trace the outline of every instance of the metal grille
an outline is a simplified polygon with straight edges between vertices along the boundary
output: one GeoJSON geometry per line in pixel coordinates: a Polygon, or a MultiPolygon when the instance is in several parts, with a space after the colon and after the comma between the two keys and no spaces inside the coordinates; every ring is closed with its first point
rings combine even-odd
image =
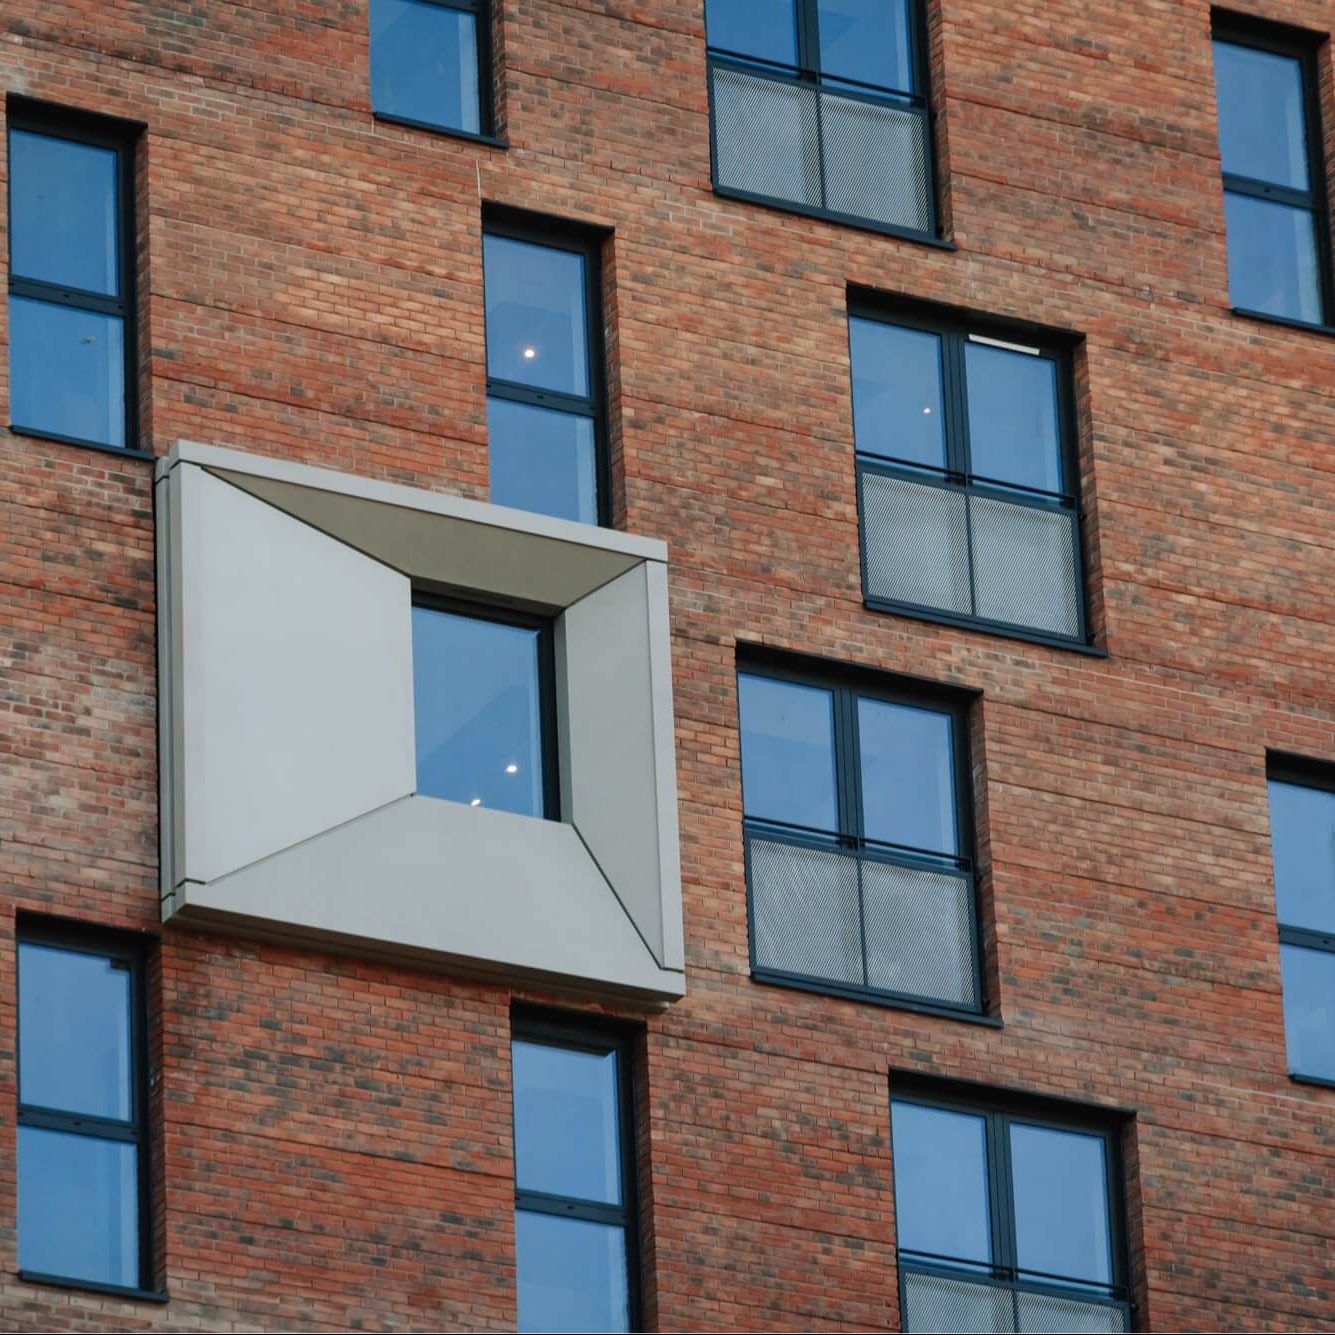
{"type": "Polygon", "coordinates": [[[1015,1296],[1017,1320],[1016,1329],[1021,1332],[1032,1332],[1036,1335],[1059,1335],[1063,1332],[1088,1333],[1092,1335],[1114,1335],[1127,1329],[1126,1312],[1121,1306],[1086,1301],[1049,1294],[1017,1290],[1015,1296]]]}
{"type": "Polygon", "coordinates": [[[822,196],[818,118],[818,92],[815,85],[780,80],[727,67],[716,67],[712,70],[716,182],[721,187],[821,209],[822,196]]]}
{"type": "Polygon", "coordinates": [[[1014,1331],[1011,1293],[1003,1287],[948,1278],[934,1274],[904,1272],[902,1328],[905,1332],[993,1332],[1003,1335],[1014,1331]]]}
{"type": "Polygon", "coordinates": [[[1081,632],[1077,577],[1075,518],[1073,512],[1014,503],[990,497],[975,496],[970,499],[977,616],[1074,638],[1081,632]]]}
{"type": "Polygon", "coordinates": [[[875,599],[916,604],[964,615],[972,615],[966,499],[961,492],[864,469],[861,473],[864,554],[867,595],[875,599]]]}
{"type": "Polygon", "coordinates": [[[932,226],[932,207],[928,174],[928,145],[925,113],[918,109],[826,93],[821,97],[821,122],[826,209],[926,233],[932,226]]]}

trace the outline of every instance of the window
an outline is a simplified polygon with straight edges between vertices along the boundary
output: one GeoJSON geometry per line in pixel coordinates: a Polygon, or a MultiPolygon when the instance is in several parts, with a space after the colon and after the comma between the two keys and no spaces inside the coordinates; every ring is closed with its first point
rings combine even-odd
{"type": "Polygon", "coordinates": [[[1091,1118],[978,1105],[969,1101],[908,1095],[891,1099],[892,1142],[903,1331],[1126,1331],[1129,1325],[1120,1207],[1121,1177],[1115,1131],[1091,1118]]]}
{"type": "Polygon", "coordinates": [[[113,123],[57,109],[39,110],[10,101],[8,140],[10,187],[10,276],[9,280],[10,420],[12,429],[70,442],[122,448],[134,444],[133,194],[132,151],[125,131],[113,123]]]}
{"type": "Polygon", "coordinates": [[[17,1132],[19,1265],[25,1276],[136,1290],[150,1287],[146,1182],[143,960],[135,948],[80,934],[20,926],[18,945],[18,1025],[19,1099],[17,1132]]]}
{"type": "Polygon", "coordinates": [[[445,602],[416,601],[413,608],[412,629],[417,790],[420,794],[530,816],[557,819],[559,802],[555,789],[552,644],[549,625],[539,619],[479,610],[445,602]]]}
{"type": "Polygon", "coordinates": [[[486,137],[492,133],[489,5],[483,0],[370,0],[370,68],[372,105],[375,116],[425,128],[486,137]]]}
{"type": "Polygon", "coordinates": [[[518,1305],[519,1331],[627,1331],[637,1328],[634,1151],[629,1046],[625,1038],[533,1019],[517,1023],[512,1044],[518,1305]]]}
{"type": "Polygon", "coordinates": [[[868,606],[1064,644],[1083,644],[1086,638],[1068,358],[1059,347],[999,338],[965,325],[898,316],[893,321],[858,312],[849,321],[853,417],[860,512],[863,588],[868,606]]]}
{"type": "Polygon", "coordinates": [[[891,999],[966,1012],[981,1010],[965,719],[961,707],[940,692],[862,684],[767,665],[741,666],[738,679],[743,793],[753,972],[757,978],[841,994],[891,999]]]}
{"type": "Polygon", "coordinates": [[[707,0],[713,177],[717,192],[895,233],[930,238],[936,229],[920,0],[707,0]]]}
{"type": "Polygon", "coordinates": [[[493,503],[594,524],[608,522],[599,263],[596,244],[565,238],[539,225],[510,225],[493,220],[485,230],[484,253],[490,491],[493,503]]]}
{"type": "Polygon", "coordinates": [[[1335,769],[1298,761],[1273,760],[1269,770],[1269,798],[1274,879],[1280,946],[1287,1049],[1290,1070],[1296,1075],[1335,1084],[1335,769]]]}

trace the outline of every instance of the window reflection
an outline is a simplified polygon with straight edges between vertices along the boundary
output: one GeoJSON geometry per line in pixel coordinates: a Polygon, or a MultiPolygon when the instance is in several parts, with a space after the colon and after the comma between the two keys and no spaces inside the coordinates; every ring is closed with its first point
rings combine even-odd
{"type": "Polygon", "coordinates": [[[472,133],[482,133],[477,20],[476,12],[417,0],[370,0],[370,69],[372,106],[378,113],[426,125],[472,133]]]}
{"type": "Polygon", "coordinates": [[[739,693],[745,814],[752,818],[777,821],[832,832],[838,832],[833,696],[827,689],[743,674],[739,675],[739,693]]]}

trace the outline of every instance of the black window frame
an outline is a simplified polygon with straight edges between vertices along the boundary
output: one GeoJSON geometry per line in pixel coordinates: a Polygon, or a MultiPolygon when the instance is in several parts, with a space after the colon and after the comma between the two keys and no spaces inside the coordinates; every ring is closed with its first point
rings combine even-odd
{"type": "Polygon", "coordinates": [[[1317,256],[1317,298],[1322,313],[1318,322],[1232,305],[1235,314],[1295,327],[1328,331],[1335,330],[1335,260],[1332,256],[1330,196],[1326,175],[1317,50],[1324,39],[1319,34],[1288,25],[1217,9],[1211,10],[1211,40],[1296,59],[1301,73],[1310,190],[1305,191],[1221,171],[1223,195],[1236,194],[1307,210],[1313,214],[1317,256]]]}
{"type": "MultiPolygon", "coordinates": [[[[859,569],[865,608],[1101,657],[1107,652],[1094,643],[1089,610],[1089,584],[1075,380],[1079,337],[1069,332],[970,314],[906,300],[898,301],[865,290],[850,290],[847,311],[849,330],[849,404],[853,403],[852,319],[858,319],[940,336],[942,356],[942,412],[947,464],[941,468],[860,450],[853,435],[859,532],[859,569]],[[1073,638],[985,617],[963,615],[925,605],[873,597],[868,592],[867,548],[861,477],[868,470],[918,483],[927,482],[946,489],[1070,513],[1075,519],[1074,565],[1078,630],[1073,638]],[[1041,356],[1056,363],[1058,448],[1062,479],[1062,492],[1050,492],[973,474],[971,469],[965,348],[970,341],[1041,356]]],[[[970,581],[974,568],[970,555],[970,581]]]]}
{"type": "MultiPolygon", "coordinates": [[[[502,207],[488,206],[483,211],[482,237],[492,236],[579,255],[584,261],[584,296],[590,393],[585,397],[536,387],[492,375],[488,359],[486,370],[486,397],[590,418],[593,424],[595,460],[596,527],[612,527],[608,368],[606,362],[602,252],[608,233],[604,229],[502,207]]],[[[485,267],[484,263],[484,360],[487,355],[485,345],[485,267]]],[[[490,436],[488,432],[489,466],[488,493],[490,497],[490,436]]]]}
{"type": "Polygon", "coordinates": [[[943,209],[932,100],[926,0],[906,0],[913,71],[919,91],[888,89],[844,77],[830,76],[831,88],[855,95],[881,94],[877,100],[889,100],[920,109],[923,117],[930,216],[929,228],[921,231],[842,212],[820,208],[718,184],[717,121],[714,105],[714,67],[719,66],[753,73],[760,69],[780,83],[824,85],[826,77],[821,66],[817,0],[793,0],[796,11],[798,65],[790,66],[758,56],[714,46],[709,40],[706,21],[706,52],[711,182],[715,195],[951,250],[957,247],[941,235],[943,209]]]}
{"type": "Polygon", "coordinates": [[[152,941],[127,932],[53,919],[19,916],[15,932],[15,1093],[16,1125],[132,1144],[137,1148],[139,1286],[125,1286],[73,1276],[62,1276],[20,1268],[17,1275],[25,1282],[163,1302],[167,1295],[156,1285],[155,1218],[153,1191],[153,1144],[149,1117],[151,1076],[149,1066],[147,968],[152,941]],[[75,1113],[22,1102],[21,1056],[17,1039],[21,997],[19,948],[26,943],[113,961],[125,968],[130,976],[131,1117],[125,1120],[75,1113]]]}
{"type": "MultiPolygon", "coordinates": [[[[622,1227],[626,1242],[629,1331],[642,1330],[642,1272],[635,1088],[635,1047],[638,1033],[632,1026],[614,1019],[516,1006],[511,1013],[511,1054],[516,1041],[597,1054],[616,1053],[618,1124],[620,1144],[621,1206],[577,1198],[519,1189],[516,1171],[515,1208],[560,1218],[576,1219],[622,1227]]],[[[512,1111],[512,1152],[517,1166],[516,1134],[512,1111]]]]}
{"type": "Polygon", "coordinates": [[[987,1191],[992,1254],[990,1265],[900,1248],[896,1230],[895,1246],[900,1312],[904,1311],[904,1277],[906,1270],[965,1282],[992,1283],[1007,1289],[1077,1301],[1107,1300],[1126,1314],[1125,1330],[1137,1330],[1132,1293],[1126,1191],[1126,1169],[1121,1138],[1133,1115],[1122,1109],[1096,1109],[1051,1096],[890,1071],[891,1188],[898,1222],[898,1201],[894,1194],[893,1105],[899,1103],[984,1118],[987,1150],[987,1191]],[[1018,1265],[1009,1127],[1016,1124],[1099,1137],[1103,1141],[1111,1275],[1109,1285],[1023,1270],[1018,1265]]]}
{"type": "Polygon", "coordinates": [[[132,457],[144,457],[140,448],[139,351],[137,283],[138,245],[135,183],[137,142],[145,127],[140,123],[12,95],[6,98],[6,163],[10,155],[10,133],[15,130],[109,150],[116,154],[118,255],[117,260],[118,298],[15,274],[12,262],[14,187],[12,171],[8,176],[6,198],[8,237],[8,295],[116,318],[122,320],[124,360],[124,445],[63,434],[34,425],[13,422],[13,390],[9,393],[10,431],[17,435],[60,442],[132,457]]]}
{"type": "Polygon", "coordinates": [[[982,939],[970,738],[970,713],[979,693],[916,678],[741,646],[735,663],[739,725],[739,774],[741,785],[750,972],[753,981],[999,1027],[1001,1021],[992,1015],[982,939]],[[821,850],[834,850],[860,856],[870,851],[895,864],[936,872],[948,867],[969,876],[968,908],[977,1007],[959,1006],[928,997],[856,985],[759,966],[757,959],[751,845],[753,835],[821,850]],[[740,753],[740,678],[746,675],[831,691],[834,720],[834,756],[838,831],[824,831],[746,815],[744,766],[740,753]],[[944,713],[951,717],[952,767],[957,850],[955,855],[867,838],[863,823],[861,755],[858,743],[857,702],[863,698],[944,713]]]}

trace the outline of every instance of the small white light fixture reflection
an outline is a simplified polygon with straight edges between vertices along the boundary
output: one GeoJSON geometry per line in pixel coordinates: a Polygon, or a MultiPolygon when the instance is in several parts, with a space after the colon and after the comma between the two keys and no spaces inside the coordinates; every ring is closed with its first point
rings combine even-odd
{"type": "Polygon", "coordinates": [[[523,349],[522,355],[525,360],[532,360],[537,356],[536,348],[529,346],[523,349]]]}
{"type": "Polygon", "coordinates": [[[511,762],[505,766],[504,773],[512,775],[518,773],[518,764],[511,762]]]}
{"type": "Polygon", "coordinates": [[[930,406],[924,407],[922,411],[926,415],[930,415],[932,410],[930,406]]]}
{"type": "Polygon", "coordinates": [[[470,807],[479,807],[483,800],[479,797],[474,797],[470,802],[470,807]]]}

